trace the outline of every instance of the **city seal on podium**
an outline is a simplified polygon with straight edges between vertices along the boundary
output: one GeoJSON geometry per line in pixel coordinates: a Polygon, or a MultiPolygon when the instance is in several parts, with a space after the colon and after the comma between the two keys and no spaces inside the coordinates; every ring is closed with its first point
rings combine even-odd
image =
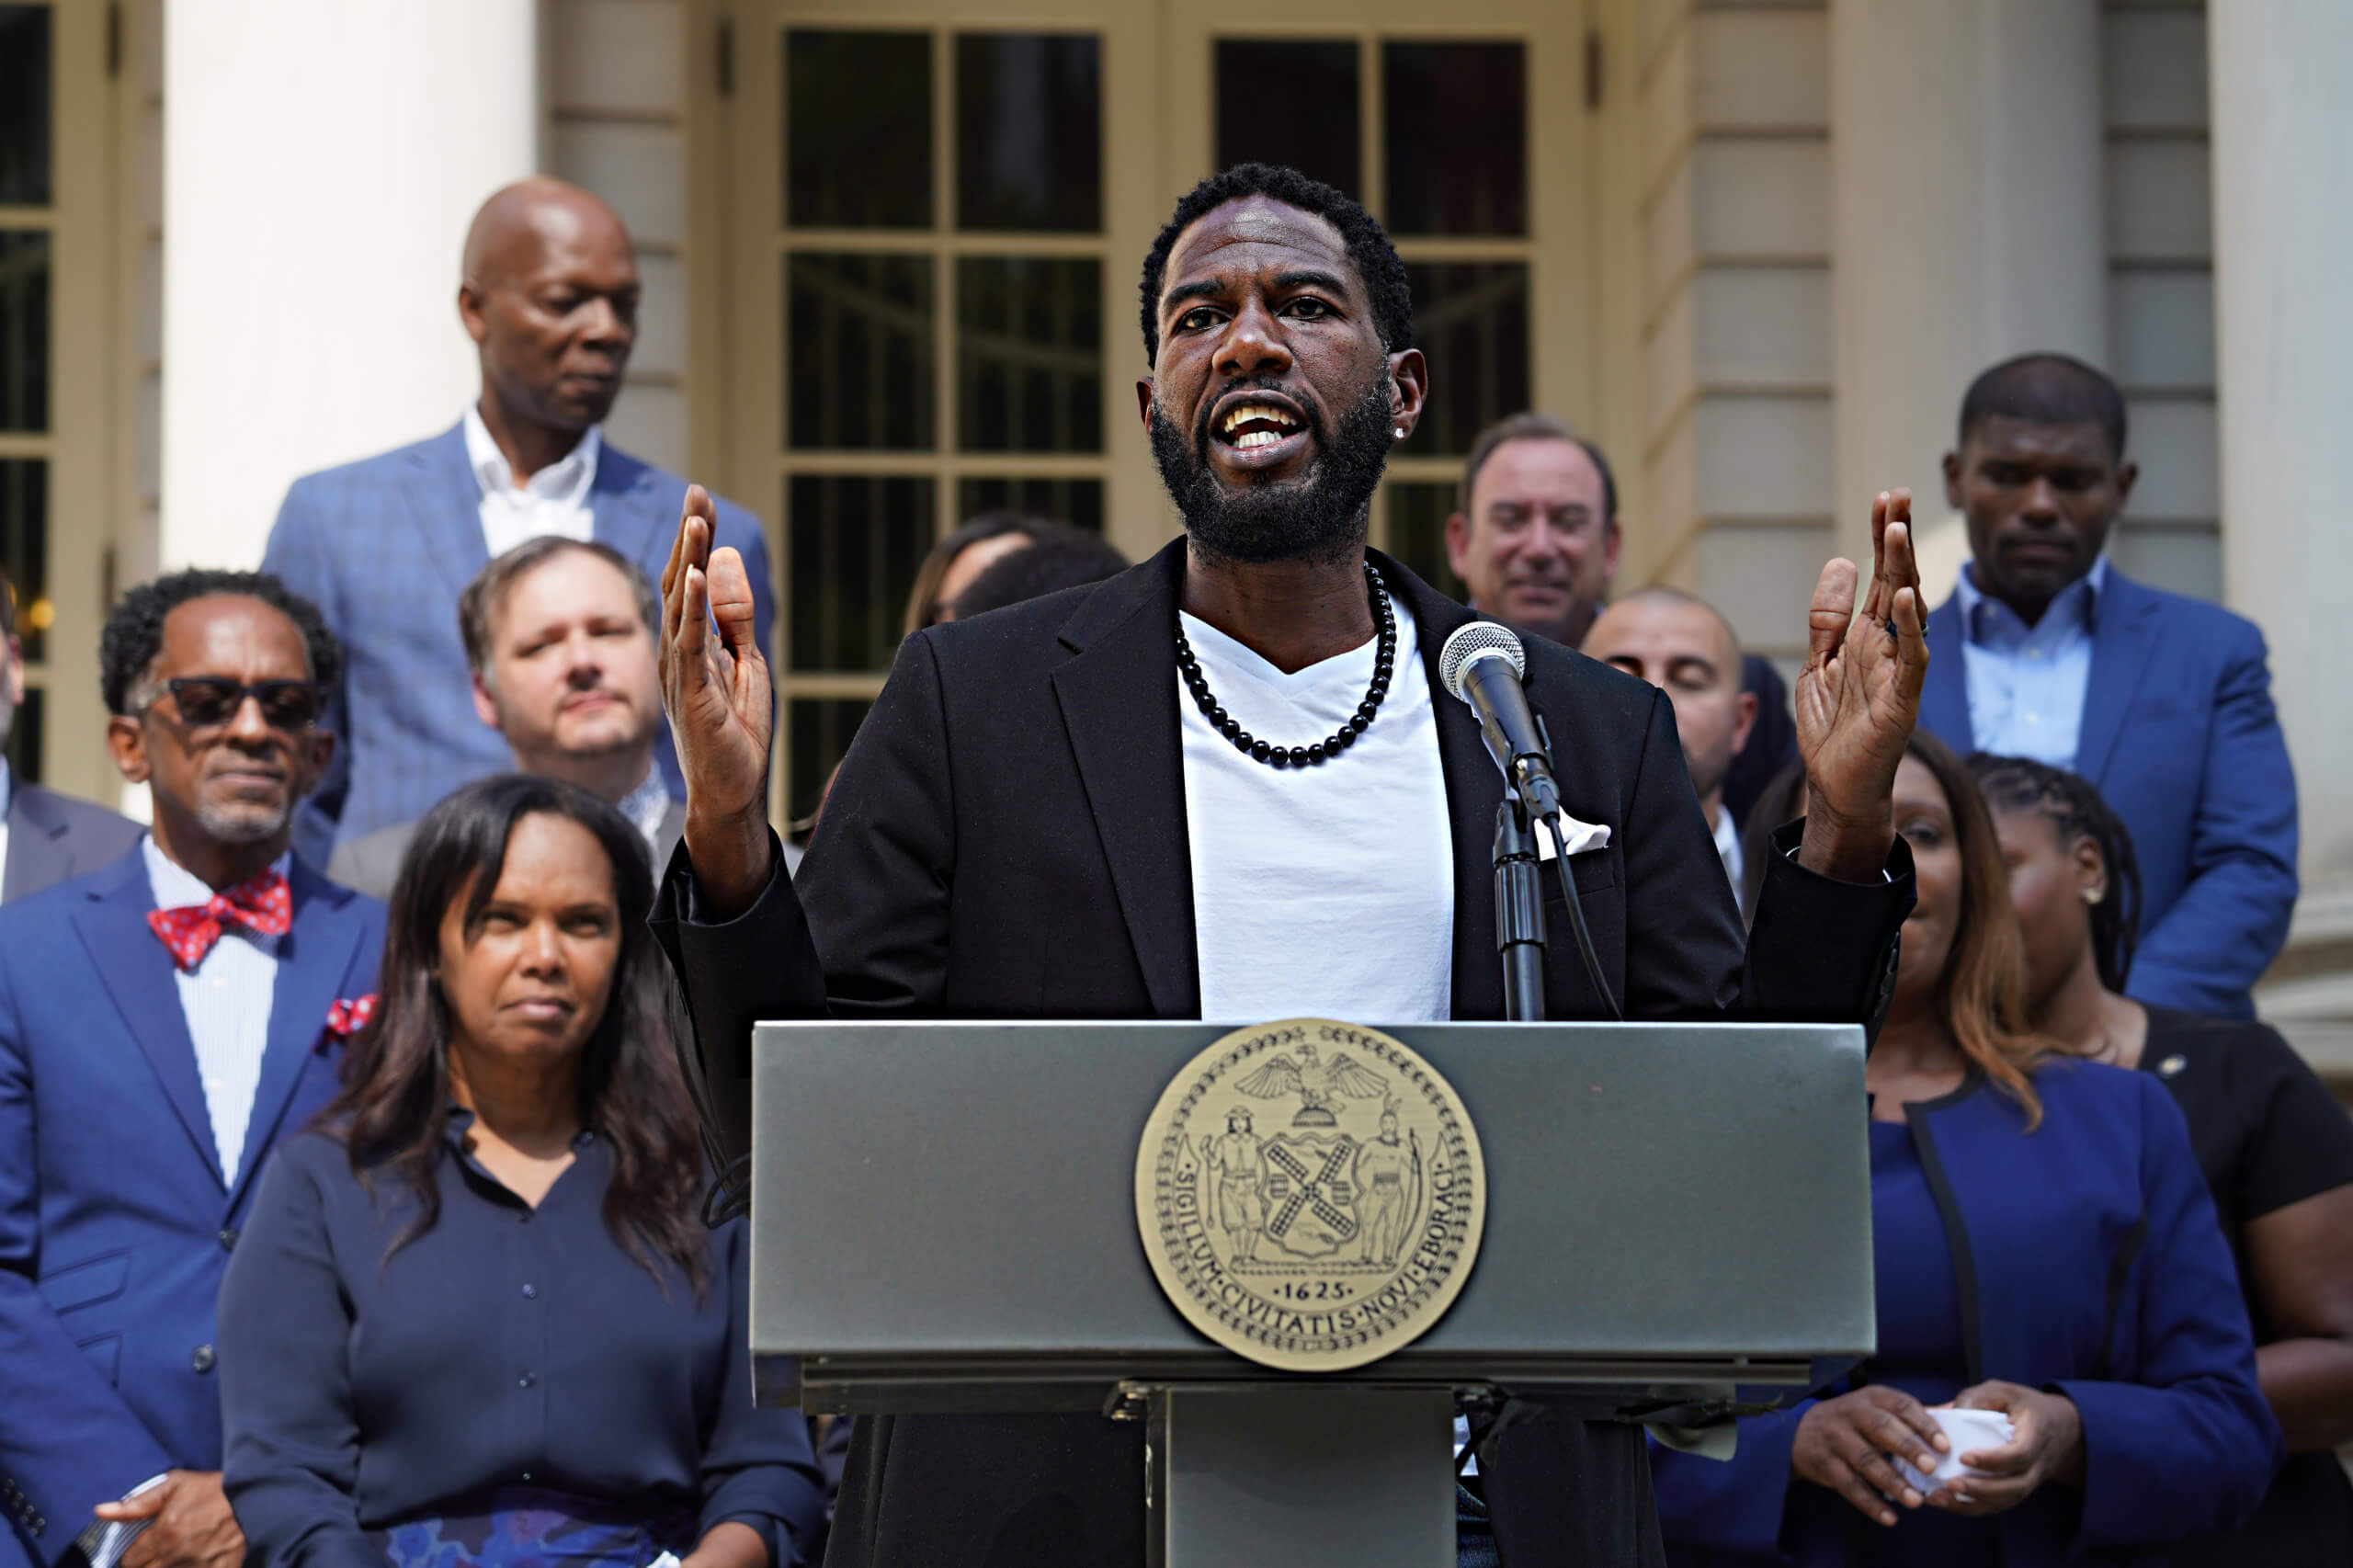
{"type": "Polygon", "coordinates": [[[1297,1372],[1334,1372],[1370,1363],[1413,1342],[1446,1313],[1472,1270],[1484,1223],[1484,1170],[1477,1134],[1456,1091],[1410,1046],[1376,1030],[1324,1019],[1300,1017],[1229,1033],[1192,1060],[1166,1087],[1145,1127],[1136,1167],[1136,1203],[1143,1246],[1163,1290],[1186,1319],[1219,1345],[1260,1364],[1297,1372]]]}

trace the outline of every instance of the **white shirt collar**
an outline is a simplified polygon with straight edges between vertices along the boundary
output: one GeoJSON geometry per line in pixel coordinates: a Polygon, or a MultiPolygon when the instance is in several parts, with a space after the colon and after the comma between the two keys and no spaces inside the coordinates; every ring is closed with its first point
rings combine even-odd
{"type": "Polygon", "coordinates": [[[666,782],[658,767],[650,767],[646,778],[615,805],[632,823],[647,839],[649,846],[657,848],[661,825],[671,809],[672,801],[666,782]]]}
{"type": "MultiPolygon", "coordinates": [[[[204,904],[214,896],[215,891],[196,875],[169,858],[161,849],[151,833],[141,839],[141,846],[156,908],[168,909],[204,904]]],[[[291,851],[279,856],[271,866],[280,876],[290,876],[291,851]]],[[[274,951],[276,939],[253,936],[253,939],[274,951]]]]}
{"type": "MultiPolygon", "coordinates": [[[[564,458],[533,473],[520,489],[527,494],[574,507],[586,506],[601,452],[601,426],[591,426],[564,458]]],[[[463,428],[470,466],[485,494],[502,494],[515,490],[511,467],[483,420],[476,403],[469,403],[463,414],[463,428]]]]}
{"type": "Polygon", "coordinates": [[[1714,829],[1714,841],[1728,875],[1733,881],[1736,895],[1745,867],[1744,854],[1738,830],[1730,812],[1720,801],[1714,829]]]}

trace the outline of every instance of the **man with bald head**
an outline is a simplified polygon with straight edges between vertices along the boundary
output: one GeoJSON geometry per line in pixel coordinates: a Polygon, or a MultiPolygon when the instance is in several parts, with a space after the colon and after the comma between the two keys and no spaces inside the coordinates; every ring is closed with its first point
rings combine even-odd
{"type": "MultiPolygon", "coordinates": [[[[586,191],[543,176],[504,187],[482,206],[466,236],[457,302],[460,320],[479,351],[481,391],[455,426],[432,438],[295,482],[271,534],[265,567],[320,607],[348,652],[348,675],[329,718],[344,740],[334,768],[306,809],[300,842],[323,865],[335,844],[419,817],[456,785],[511,766],[505,744],[478,721],[455,608],[462,589],[494,557],[541,534],[598,542],[658,575],[683,502],[686,482],[615,449],[602,435],[634,346],[641,285],[629,233],[610,208],[586,191]]],[[[761,642],[769,638],[772,591],[757,518],[722,501],[718,533],[745,553],[761,642]]],[[[665,725],[655,752],[674,796],[684,792],[665,725]]]]}
{"type": "Polygon", "coordinates": [[[1738,830],[1724,804],[1724,785],[1731,765],[1745,743],[1757,713],[1757,697],[1743,687],[1743,658],[1730,624],[1707,602],[1675,588],[1653,585],[1617,601],[1597,617],[1582,642],[1582,652],[1664,689],[1672,703],[1681,746],[1693,787],[1736,896],[1743,888],[1742,851],[1738,830]]]}

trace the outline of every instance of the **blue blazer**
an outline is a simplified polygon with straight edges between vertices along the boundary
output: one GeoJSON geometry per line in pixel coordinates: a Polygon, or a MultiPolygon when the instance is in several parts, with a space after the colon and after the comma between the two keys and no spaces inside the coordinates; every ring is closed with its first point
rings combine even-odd
{"type": "MultiPolygon", "coordinates": [[[[2134,583],[2110,565],[2096,616],[2093,653],[2074,770],[2094,783],[2131,832],[2143,883],[2140,945],[2127,989],[2141,1000],[2203,1014],[2252,1017],[2251,987],[2283,945],[2297,892],[2297,803],[2290,759],[2269,691],[2266,644],[2256,625],[2211,604],[2134,583]]],[[[1964,755],[1974,748],[1967,701],[1961,610],[1957,595],[1933,612],[1927,626],[1932,658],[1919,715],[1923,725],[1964,755]]]]}
{"type": "MultiPolygon", "coordinates": [[[[329,722],[343,741],[326,777],[303,808],[296,847],[317,865],[327,865],[333,844],[421,817],[452,788],[512,766],[508,747],[475,712],[456,609],[461,590],[490,561],[479,519],[480,484],[469,464],[462,423],[431,439],[295,481],[280,507],[262,566],[316,604],[344,644],[347,668],[329,722]]],[[[657,588],[677,530],[687,482],[604,444],[593,483],[594,537],[638,564],[657,588]]],[[[756,517],[722,500],[716,543],[741,551],[754,588],[756,628],[763,648],[770,647],[774,600],[765,539],[756,517]]],[[[684,797],[682,778],[665,726],[655,753],[675,797],[684,797]]]]}
{"type": "Polygon", "coordinates": [[[170,958],[145,920],[154,905],[143,858],[135,852],[99,871],[0,909],[0,1494],[15,1528],[0,1530],[0,1568],[56,1561],[97,1506],[168,1468],[220,1469],[223,1447],[214,1355],[215,1305],[225,1264],[270,1146],[301,1127],[334,1093],[338,1043],[324,1028],[331,1004],[374,991],[384,931],[381,906],[294,863],[291,926],[278,975],[247,1146],[233,1187],[225,1184],[170,958]]]}
{"type": "MultiPolygon", "coordinates": [[[[2007,1568],[2053,1568],[2068,1561],[2161,1565],[2164,1542],[2242,1523],[2259,1503],[2284,1453],[2281,1435],[2257,1384],[2251,1333],[2234,1267],[2178,1108],[2154,1075],[2070,1061],[2047,1063],[2033,1074],[2044,1119],[2029,1132],[2021,1108],[1975,1073],[1949,1096],[1908,1107],[1908,1119],[1941,1216],[1959,1293],[1968,1383],[1997,1379],[2066,1394],[2080,1411],[2087,1474],[2081,1493],[2052,1483],[2001,1518],[2007,1568]]],[[[1839,1497],[1792,1478],[1790,1450],[1809,1398],[1782,1412],[1739,1421],[1737,1452],[1729,1462],[1654,1449],[1654,1466],[1661,1524],[1675,1568],[1785,1561],[1813,1568],[1847,1563],[1878,1528],[1839,1497]]]]}

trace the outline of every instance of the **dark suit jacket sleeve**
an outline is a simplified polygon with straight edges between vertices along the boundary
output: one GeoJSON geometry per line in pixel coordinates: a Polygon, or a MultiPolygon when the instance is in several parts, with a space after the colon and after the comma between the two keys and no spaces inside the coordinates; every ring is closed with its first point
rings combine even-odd
{"type": "Polygon", "coordinates": [[[2298,822],[2294,777],[2269,688],[2265,644],[2256,629],[2238,623],[2239,639],[2217,688],[2190,846],[2191,881],[2160,921],[2144,930],[2129,981],[2130,993],[2138,999],[2194,1012],[2238,1017],[2247,1014],[2246,994],[2283,946],[2297,892],[2298,822]]]}
{"type": "Polygon", "coordinates": [[[42,1558],[53,1561],[91,1520],[93,1509],[170,1468],[173,1462],[61,1324],[37,1284],[40,1250],[40,1184],[33,1078],[14,995],[19,981],[0,951],[0,1476],[10,1481],[45,1524],[33,1541],[42,1558]]]}
{"type": "Polygon", "coordinates": [[[654,912],[653,926],[680,981],[706,1082],[728,1125],[720,1131],[731,1154],[745,1150],[752,1025],[766,1019],[913,1016],[938,1007],[948,962],[950,869],[953,864],[952,790],[937,657],[927,637],[919,634],[904,642],[889,681],[858,733],[797,878],[787,873],[777,844],[770,884],[751,909],[733,921],[713,924],[697,919],[692,869],[683,842],[674,854],[654,912]]]}
{"type": "Polygon", "coordinates": [[[1736,904],[1703,817],[1696,808],[1668,697],[1656,693],[1626,815],[1624,859],[1628,931],[1624,1010],[1628,1018],[1720,1018],[1727,1008],[1750,1019],[1798,1022],[1858,1022],[1875,1027],[1892,987],[1897,935],[1915,893],[1908,845],[1895,838],[1879,883],[1846,883],[1806,870],[1790,858],[1803,831],[1800,822],[1776,834],[1744,954],[1736,904]]]}
{"type": "MultiPolygon", "coordinates": [[[[313,602],[330,628],[341,635],[347,622],[341,613],[326,533],[326,522],[316,499],[314,477],[296,480],[283,501],[267,546],[261,570],[276,575],[290,590],[313,602]]],[[[349,792],[351,762],[347,682],[339,681],[329,698],[324,725],[337,736],[336,750],[318,785],[298,808],[297,848],[314,864],[327,864],[340,815],[349,792]]]]}

